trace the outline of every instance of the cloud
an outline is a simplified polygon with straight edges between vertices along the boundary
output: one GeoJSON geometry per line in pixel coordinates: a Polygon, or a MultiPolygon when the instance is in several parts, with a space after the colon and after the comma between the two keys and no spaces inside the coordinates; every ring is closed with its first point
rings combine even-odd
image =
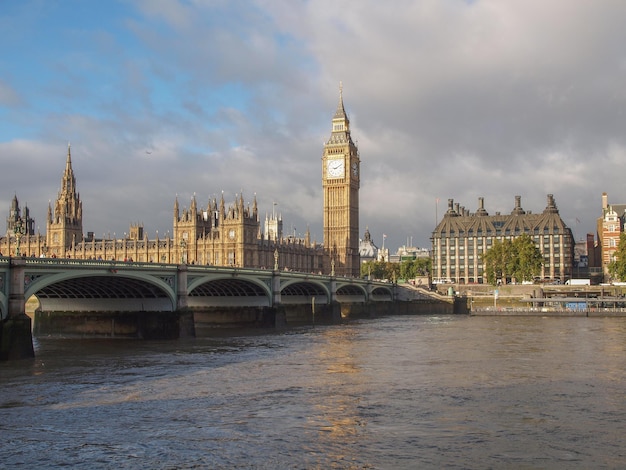
{"type": "Polygon", "coordinates": [[[368,226],[378,246],[384,231],[391,250],[411,239],[416,246],[430,247],[429,237],[449,197],[474,212],[481,196],[489,213],[512,211],[515,195],[521,195],[524,210],[543,211],[548,192],[554,194],[563,219],[576,230],[577,239],[594,230],[603,190],[612,202],[626,201],[621,176],[625,170],[626,40],[626,5],[616,0],[599,3],[576,0],[567,3],[533,0],[520,1],[400,0],[391,6],[374,1],[146,1],[119,4],[99,11],[98,21],[86,15],[63,22],[71,5],[47,6],[46,15],[0,14],[0,23],[24,26],[13,48],[23,51],[10,65],[0,62],[0,92],[0,117],[12,123],[1,135],[2,166],[0,202],[7,210],[14,191],[28,202],[40,225],[44,221],[47,200],[55,198],[64,166],[67,141],[72,141],[72,156],[85,211],[85,231],[124,233],[132,221],[143,221],[150,236],[171,230],[173,203],[177,193],[184,205],[195,192],[201,205],[222,192],[231,201],[242,189],[247,202],[257,195],[262,215],[276,201],[287,226],[307,227],[322,241],[321,155],[337,102],[339,81],[343,82],[344,100],[362,159],[360,233],[368,226]],[[29,53],[45,60],[29,61],[29,53]],[[28,35],[47,40],[33,42],[28,35]]]}

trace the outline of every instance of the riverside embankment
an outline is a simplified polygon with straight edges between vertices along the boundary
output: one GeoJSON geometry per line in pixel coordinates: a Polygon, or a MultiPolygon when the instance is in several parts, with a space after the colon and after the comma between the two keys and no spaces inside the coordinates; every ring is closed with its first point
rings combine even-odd
{"type": "Polygon", "coordinates": [[[480,284],[445,284],[437,286],[437,291],[441,294],[453,295],[465,299],[472,315],[486,315],[573,316],[626,316],[626,289],[622,286],[605,285],[585,286],[549,285],[545,284],[523,285],[514,284],[495,286],[480,284]]]}

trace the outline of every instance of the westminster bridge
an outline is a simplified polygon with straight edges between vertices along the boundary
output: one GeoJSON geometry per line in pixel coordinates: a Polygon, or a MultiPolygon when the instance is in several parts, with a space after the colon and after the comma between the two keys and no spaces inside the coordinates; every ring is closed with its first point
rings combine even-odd
{"type": "Polygon", "coordinates": [[[397,284],[387,282],[276,270],[193,265],[18,257],[0,257],[0,314],[2,329],[0,359],[29,356],[32,349],[31,319],[26,314],[26,303],[33,295],[37,300],[34,327],[35,334],[155,338],[171,338],[194,335],[201,328],[279,326],[305,322],[338,321],[341,317],[390,313],[399,297],[397,284]]]}

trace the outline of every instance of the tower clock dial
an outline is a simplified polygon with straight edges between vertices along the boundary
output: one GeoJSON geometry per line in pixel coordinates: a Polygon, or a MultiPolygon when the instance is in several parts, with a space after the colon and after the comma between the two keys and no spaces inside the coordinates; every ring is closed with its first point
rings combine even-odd
{"type": "Polygon", "coordinates": [[[358,176],[359,171],[358,166],[359,165],[355,162],[353,163],[352,164],[352,172],[355,177],[358,176]]]}
{"type": "Polygon", "coordinates": [[[345,161],[342,159],[331,159],[327,161],[327,173],[329,177],[334,178],[339,178],[344,176],[345,172],[345,161]]]}

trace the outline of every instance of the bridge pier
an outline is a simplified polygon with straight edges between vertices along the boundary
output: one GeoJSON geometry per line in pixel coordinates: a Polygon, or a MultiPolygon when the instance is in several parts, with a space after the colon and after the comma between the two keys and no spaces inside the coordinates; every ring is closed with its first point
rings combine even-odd
{"type": "Polygon", "coordinates": [[[25,314],[25,305],[26,303],[24,286],[25,260],[22,258],[12,258],[10,261],[10,275],[8,281],[8,314],[6,319],[0,323],[0,360],[9,360],[29,358],[34,358],[34,353],[31,325],[31,319],[25,314]]]}
{"type": "Polygon", "coordinates": [[[188,305],[188,295],[187,291],[188,275],[188,270],[187,265],[183,264],[178,266],[176,280],[177,310],[183,310],[187,309],[188,305]]]}

